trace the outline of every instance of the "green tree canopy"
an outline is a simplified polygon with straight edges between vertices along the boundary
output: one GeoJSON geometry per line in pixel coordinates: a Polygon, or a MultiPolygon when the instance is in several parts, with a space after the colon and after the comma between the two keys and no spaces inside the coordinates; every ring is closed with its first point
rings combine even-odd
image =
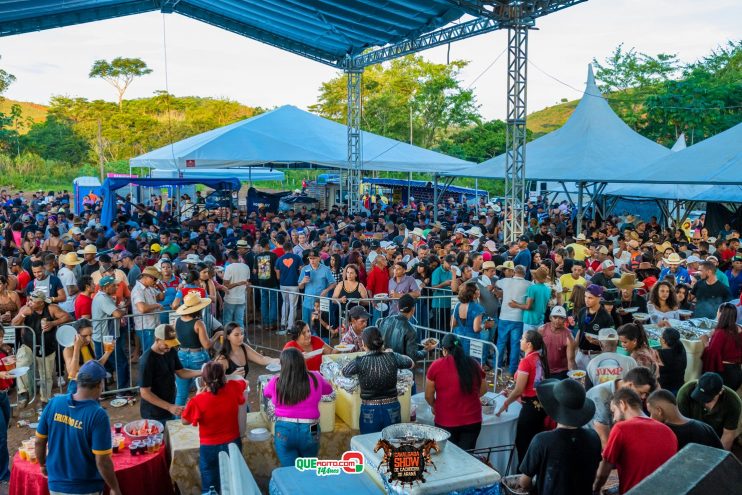
{"type": "Polygon", "coordinates": [[[94,62],[89,74],[89,78],[101,78],[110,84],[116,89],[118,96],[118,104],[121,110],[123,97],[128,88],[135,78],[151,73],[152,71],[143,60],[136,58],[129,58],[117,57],[110,62],[101,59],[94,62]]]}
{"type": "Polygon", "coordinates": [[[477,163],[480,163],[497,155],[504,153],[506,140],[506,126],[504,122],[499,120],[494,120],[459,130],[442,140],[437,147],[437,151],[459,158],[477,163]]]}
{"type": "MultiPolygon", "coordinates": [[[[467,62],[458,60],[446,65],[429,62],[420,57],[410,55],[392,61],[388,64],[379,64],[366,68],[363,75],[362,90],[363,113],[361,126],[365,130],[399,140],[430,148],[453,128],[479,122],[479,117],[473,91],[462,87],[458,77],[467,62]]],[[[321,85],[317,103],[309,109],[324,117],[340,122],[346,122],[347,80],[345,75],[340,75],[321,85]]]]}
{"type": "Polygon", "coordinates": [[[25,150],[36,154],[45,159],[50,160],[62,161],[74,164],[83,162],[87,157],[90,147],[85,139],[74,131],[71,122],[53,115],[49,115],[45,122],[34,124],[26,135],[21,137],[22,146],[25,150]]]}

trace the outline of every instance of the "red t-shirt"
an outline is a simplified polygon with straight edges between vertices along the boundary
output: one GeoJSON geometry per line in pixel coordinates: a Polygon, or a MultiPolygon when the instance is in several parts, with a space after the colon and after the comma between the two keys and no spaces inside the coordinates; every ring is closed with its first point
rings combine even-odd
{"type": "Polygon", "coordinates": [[[536,397],[536,393],[535,386],[545,378],[542,364],[540,360],[540,356],[539,352],[531,352],[520,361],[516,374],[516,378],[518,373],[528,373],[528,380],[525,389],[522,394],[522,397],[536,397]]]}
{"type": "Polygon", "coordinates": [[[460,386],[458,374],[453,357],[449,355],[434,361],[430,366],[427,373],[427,378],[435,383],[435,423],[447,427],[453,427],[469,425],[482,422],[482,410],[479,393],[482,381],[486,376],[477,362],[477,368],[478,372],[474,380],[472,390],[469,394],[465,394],[460,386]]]}
{"type": "Polygon", "coordinates": [[[245,402],[244,393],[247,383],[243,380],[229,380],[223,388],[215,395],[208,391],[199,393],[188,401],[182,417],[193,425],[199,426],[200,444],[205,445],[218,445],[230,442],[240,437],[238,418],[238,407],[245,402]]]}
{"type": "MultiPolygon", "coordinates": [[[[322,352],[320,354],[305,360],[307,370],[312,371],[319,371],[322,361],[322,352]]],[[[311,342],[312,350],[314,351],[323,348],[325,344],[323,340],[316,336],[311,336],[311,342]]],[[[286,343],[283,349],[292,348],[296,348],[303,353],[304,351],[298,343],[294,340],[291,340],[286,343]]]]}
{"type": "Polygon", "coordinates": [[[369,280],[365,287],[374,295],[388,292],[389,278],[389,274],[387,270],[382,269],[377,266],[374,266],[369,273],[367,279],[369,280]]]}
{"type": "Polygon", "coordinates": [[[277,247],[271,251],[274,253],[275,253],[277,257],[280,257],[284,255],[285,254],[285,250],[281,247],[277,247]]]}
{"type": "Polygon", "coordinates": [[[76,297],[74,305],[75,313],[75,318],[78,319],[82,318],[86,314],[88,318],[92,317],[92,298],[84,294],[81,293],[76,297]]]}
{"type": "Polygon", "coordinates": [[[604,460],[616,466],[618,471],[619,481],[619,493],[625,493],[651,474],[674,455],[677,451],[677,438],[670,428],[659,422],[646,417],[637,417],[632,419],[616,423],[612,428],[602,455],[604,460]]]}
{"type": "Polygon", "coordinates": [[[20,301],[22,305],[26,303],[26,298],[25,294],[27,285],[32,279],[31,275],[25,270],[21,270],[17,277],[18,281],[16,290],[21,291],[20,297],[20,301]]]}

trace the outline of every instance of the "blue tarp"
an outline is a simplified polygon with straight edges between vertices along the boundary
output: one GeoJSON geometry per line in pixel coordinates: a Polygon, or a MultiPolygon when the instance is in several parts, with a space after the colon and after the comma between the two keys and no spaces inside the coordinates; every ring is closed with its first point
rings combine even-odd
{"type": "MultiPolygon", "coordinates": [[[[138,167],[177,170],[240,167],[251,167],[300,163],[310,163],[322,168],[348,169],[348,145],[347,126],[321,117],[292,106],[286,105],[272,111],[191,137],[131,159],[131,167],[138,167]]],[[[371,133],[362,131],[362,169],[371,171],[444,173],[456,171],[475,164],[466,161],[371,133]]]]}
{"type": "Polygon", "coordinates": [[[104,202],[101,217],[101,222],[104,226],[109,227],[116,214],[116,198],[115,191],[125,187],[130,184],[143,187],[180,186],[198,184],[202,184],[216,190],[239,190],[241,186],[240,182],[237,178],[204,179],[155,178],[135,178],[124,177],[120,178],[109,178],[104,181],[102,188],[102,193],[104,197],[104,202]]]}

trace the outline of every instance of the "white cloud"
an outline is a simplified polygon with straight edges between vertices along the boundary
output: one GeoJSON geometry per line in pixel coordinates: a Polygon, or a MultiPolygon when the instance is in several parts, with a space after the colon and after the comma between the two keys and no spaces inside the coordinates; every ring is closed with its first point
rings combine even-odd
{"type": "MultiPolygon", "coordinates": [[[[540,20],[529,36],[529,54],[532,61],[547,73],[574,87],[581,88],[584,83],[587,64],[595,57],[603,59],[621,42],[650,54],[662,52],[677,53],[682,60],[690,61],[706,54],[714,47],[739,37],[739,21],[742,17],[742,3],[736,0],[719,0],[701,4],[694,0],[591,0],[540,20]]],[[[2,67],[18,77],[5,96],[10,98],[45,103],[56,94],[113,100],[115,93],[104,81],[87,79],[93,60],[118,56],[142,57],[155,72],[133,83],[126,97],[143,97],[165,88],[165,74],[162,14],[147,14],[3,38],[0,50],[2,67]]],[[[169,90],[176,95],[225,96],[249,105],[274,106],[290,104],[305,108],[315,102],[320,84],[338,73],[332,68],[179,15],[165,15],[167,42],[169,90]]],[[[506,45],[505,32],[496,32],[455,43],[451,47],[451,57],[470,60],[471,64],[462,72],[462,81],[468,85],[487,68],[506,45]]],[[[485,118],[503,118],[505,111],[506,53],[473,84],[485,118]]],[[[555,81],[534,68],[529,66],[528,108],[532,111],[556,103],[563,97],[576,99],[579,93],[555,81]]],[[[446,61],[446,46],[424,52],[424,56],[438,62],[446,61]]]]}

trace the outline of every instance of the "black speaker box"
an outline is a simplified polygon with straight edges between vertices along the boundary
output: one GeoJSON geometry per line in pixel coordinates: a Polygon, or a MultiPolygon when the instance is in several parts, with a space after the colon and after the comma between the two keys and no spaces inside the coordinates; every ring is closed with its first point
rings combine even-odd
{"type": "Polygon", "coordinates": [[[727,451],[694,444],[689,444],[678,453],[648,477],[625,494],[628,495],[738,495],[742,493],[742,463],[731,453],[727,451]]]}

